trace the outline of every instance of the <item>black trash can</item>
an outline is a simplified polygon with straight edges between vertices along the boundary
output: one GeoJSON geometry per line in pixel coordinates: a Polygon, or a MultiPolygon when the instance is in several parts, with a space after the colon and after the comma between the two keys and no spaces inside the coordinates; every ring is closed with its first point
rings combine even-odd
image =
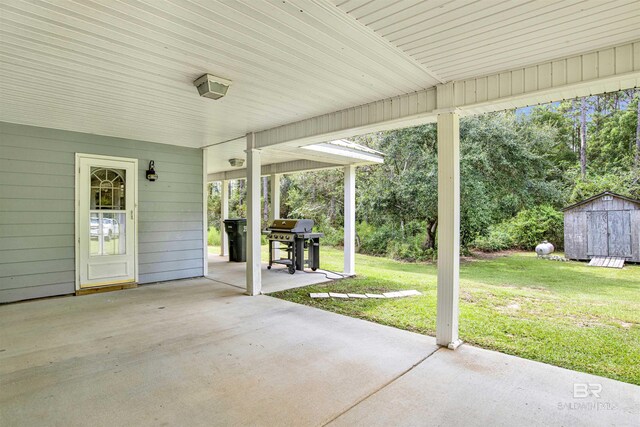
{"type": "Polygon", "coordinates": [[[242,218],[235,219],[224,219],[225,230],[228,236],[229,262],[246,262],[246,219],[242,218]]]}

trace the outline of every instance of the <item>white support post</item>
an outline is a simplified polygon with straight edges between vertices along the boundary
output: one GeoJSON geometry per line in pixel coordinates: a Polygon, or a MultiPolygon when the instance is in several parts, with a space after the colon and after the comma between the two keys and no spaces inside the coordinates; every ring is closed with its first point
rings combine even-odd
{"type": "Polygon", "coordinates": [[[455,112],[438,114],[437,125],[438,171],[438,269],[436,339],[438,345],[445,346],[451,349],[457,348],[461,343],[458,336],[459,299],[459,264],[460,242],[460,203],[459,132],[459,115],[455,112]]]}
{"type": "Polygon", "coordinates": [[[356,168],[352,165],[344,167],[344,273],[348,275],[355,275],[355,225],[356,217],[355,206],[356,168]]]}
{"type": "Polygon", "coordinates": [[[207,147],[202,150],[203,161],[202,165],[203,181],[203,189],[202,187],[203,195],[203,276],[208,276],[208,201],[209,197],[208,184],[207,157],[207,147]]]}
{"type": "Polygon", "coordinates": [[[224,220],[229,218],[229,180],[221,180],[221,205],[220,228],[220,256],[229,256],[228,247],[228,237],[225,230],[224,220]]]}
{"type": "MultiPolygon", "coordinates": [[[[280,187],[280,182],[281,174],[272,174],[270,177],[270,185],[271,197],[269,215],[269,222],[271,223],[276,219],[280,218],[280,204],[281,200],[280,187]]],[[[273,248],[273,259],[279,259],[280,255],[277,246],[273,248]]]]}
{"type": "Polygon", "coordinates": [[[261,292],[261,249],[260,245],[261,241],[261,199],[261,151],[255,148],[255,134],[250,132],[247,136],[247,148],[246,152],[247,160],[247,251],[246,274],[246,293],[249,295],[259,295],[261,292]]]}

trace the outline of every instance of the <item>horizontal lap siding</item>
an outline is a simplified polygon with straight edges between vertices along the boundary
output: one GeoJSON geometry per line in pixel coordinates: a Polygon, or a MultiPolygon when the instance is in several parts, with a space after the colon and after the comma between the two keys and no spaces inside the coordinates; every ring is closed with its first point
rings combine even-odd
{"type": "Polygon", "coordinates": [[[202,178],[202,150],[70,132],[4,123],[0,123],[0,302],[4,302],[72,293],[75,288],[74,202],[75,196],[75,153],[95,154],[138,159],[139,204],[138,208],[139,282],[143,283],[199,276],[203,275],[202,178]],[[153,158],[160,179],[153,183],[145,180],[145,171],[153,158]]]}

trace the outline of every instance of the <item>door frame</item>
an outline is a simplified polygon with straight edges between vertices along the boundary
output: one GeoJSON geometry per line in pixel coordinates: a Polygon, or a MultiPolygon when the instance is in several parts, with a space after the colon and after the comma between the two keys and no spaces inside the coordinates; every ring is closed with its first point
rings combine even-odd
{"type": "Polygon", "coordinates": [[[132,163],[134,168],[135,173],[133,177],[134,201],[134,229],[132,234],[134,241],[133,268],[134,266],[134,282],[139,282],[138,253],[138,159],[82,153],[75,153],[75,160],[74,171],[75,179],[75,199],[74,203],[75,221],[75,233],[74,237],[75,241],[75,291],[81,290],[80,283],[80,267],[80,225],[81,213],[79,208],[81,199],[80,188],[80,159],[98,160],[96,161],[105,160],[132,163]]]}

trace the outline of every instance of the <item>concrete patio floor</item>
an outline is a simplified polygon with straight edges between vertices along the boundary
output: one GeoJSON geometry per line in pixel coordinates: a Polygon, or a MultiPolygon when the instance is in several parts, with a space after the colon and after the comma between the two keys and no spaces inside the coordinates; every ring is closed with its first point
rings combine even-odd
{"type": "Polygon", "coordinates": [[[264,296],[246,297],[241,289],[202,278],[146,286],[124,291],[76,297],[57,298],[0,306],[0,422],[1,426],[79,425],[293,425],[297,426],[338,425],[637,425],[640,414],[640,387],[463,345],[457,352],[437,348],[432,338],[264,296]],[[573,398],[574,383],[601,384],[601,398],[573,398]]]}
{"type": "MultiPolygon", "coordinates": [[[[313,273],[308,267],[305,271],[296,271],[294,275],[289,274],[286,267],[282,265],[274,265],[271,270],[267,270],[267,263],[262,262],[262,293],[264,294],[326,282],[333,280],[342,278],[342,276],[337,274],[320,269],[313,273]]],[[[228,258],[210,253],[208,257],[209,261],[209,273],[207,277],[239,288],[246,289],[246,262],[229,262],[228,258]]]]}

